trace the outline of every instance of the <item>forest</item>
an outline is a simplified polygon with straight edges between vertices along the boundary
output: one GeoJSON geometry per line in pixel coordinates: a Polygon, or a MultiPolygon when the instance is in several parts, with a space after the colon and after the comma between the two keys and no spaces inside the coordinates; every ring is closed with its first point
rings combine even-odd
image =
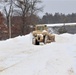
{"type": "Polygon", "coordinates": [[[41,18],[40,23],[45,24],[58,23],[72,23],[76,22],[76,13],[68,14],[59,13],[55,13],[54,15],[50,13],[45,13],[45,15],[43,15],[42,20],[41,18]]]}

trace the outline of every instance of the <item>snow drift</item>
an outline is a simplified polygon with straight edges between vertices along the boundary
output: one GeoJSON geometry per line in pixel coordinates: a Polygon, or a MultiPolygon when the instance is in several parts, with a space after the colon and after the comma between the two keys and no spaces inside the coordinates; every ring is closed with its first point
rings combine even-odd
{"type": "Polygon", "coordinates": [[[45,44],[38,45],[40,46],[32,45],[31,40],[31,36],[32,38],[31,34],[29,34],[25,36],[19,36],[15,38],[10,39],[5,41],[0,41],[0,75],[76,75],[76,34],[72,35],[67,33],[65,34],[59,35],[55,34],[56,38],[56,42],[53,42],[49,44],[43,45],[45,44]]]}

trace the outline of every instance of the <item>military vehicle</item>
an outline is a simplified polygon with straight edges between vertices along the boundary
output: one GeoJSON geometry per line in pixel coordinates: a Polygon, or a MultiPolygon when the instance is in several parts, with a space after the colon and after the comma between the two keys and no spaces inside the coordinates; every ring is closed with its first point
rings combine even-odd
{"type": "Polygon", "coordinates": [[[45,44],[48,43],[55,42],[55,35],[51,34],[48,32],[48,28],[47,25],[37,25],[36,24],[35,29],[32,33],[32,37],[33,35],[32,40],[32,44],[37,45],[39,45],[41,42],[45,44]]]}

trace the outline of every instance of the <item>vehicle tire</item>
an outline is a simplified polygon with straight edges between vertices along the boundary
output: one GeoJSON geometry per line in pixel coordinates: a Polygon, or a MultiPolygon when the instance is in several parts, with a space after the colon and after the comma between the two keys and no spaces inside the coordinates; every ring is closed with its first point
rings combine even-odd
{"type": "Polygon", "coordinates": [[[35,43],[35,45],[39,45],[40,44],[38,40],[36,38],[35,43]]]}
{"type": "Polygon", "coordinates": [[[48,40],[47,36],[44,36],[44,40],[43,41],[45,45],[47,42],[47,38],[48,40]]]}
{"type": "Polygon", "coordinates": [[[37,45],[41,44],[36,40],[38,39],[33,38],[32,40],[32,44],[37,45]]]}

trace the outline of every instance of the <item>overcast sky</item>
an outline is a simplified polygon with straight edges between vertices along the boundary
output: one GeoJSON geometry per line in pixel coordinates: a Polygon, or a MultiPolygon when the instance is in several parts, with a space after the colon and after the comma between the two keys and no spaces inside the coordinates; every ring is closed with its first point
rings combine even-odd
{"type": "Polygon", "coordinates": [[[76,13],[76,0],[42,0],[42,4],[44,7],[44,9],[42,13],[40,13],[41,16],[47,12],[50,13],[54,14],[55,12],[64,13],[62,14],[67,14],[76,13]]]}

